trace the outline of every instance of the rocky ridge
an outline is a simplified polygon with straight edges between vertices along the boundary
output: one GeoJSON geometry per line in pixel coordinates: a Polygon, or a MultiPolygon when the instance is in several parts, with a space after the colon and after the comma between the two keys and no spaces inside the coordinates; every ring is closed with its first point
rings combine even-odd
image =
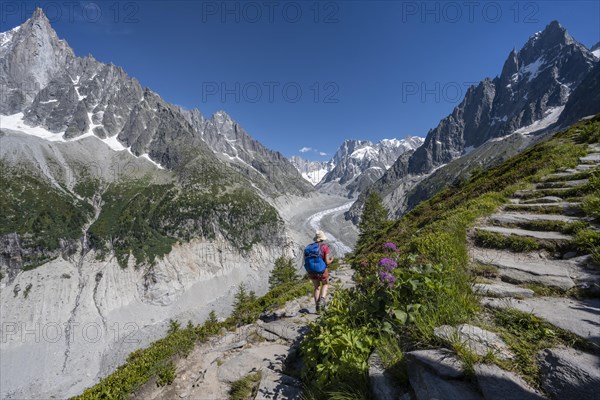
{"type": "Polygon", "coordinates": [[[384,139],[375,144],[367,140],[346,140],[335,153],[329,163],[332,167],[317,185],[317,190],[324,193],[340,194],[351,198],[355,197],[371,184],[379,179],[401,155],[414,150],[423,144],[423,138],[412,136],[405,139],[384,139]]]}
{"type": "MultiPolygon", "coordinates": [[[[360,196],[346,216],[356,222],[369,189],[380,192],[391,214],[398,217],[408,210],[406,199],[415,186],[434,171],[455,159],[471,152],[486,142],[507,136],[515,132],[526,135],[536,131],[558,130],[557,120],[570,100],[575,103],[580,95],[585,98],[586,112],[593,114],[600,111],[595,105],[599,103],[587,103],[596,95],[593,89],[588,92],[589,82],[582,86],[583,80],[594,80],[593,71],[599,61],[589,50],[572,38],[557,21],[553,21],[544,30],[533,35],[519,51],[512,50],[504,64],[500,75],[492,79],[486,78],[477,85],[469,88],[462,102],[433,129],[429,131],[423,145],[412,154],[400,157],[388,171],[372,186],[360,196]]],[[[578,114],[579,107],[569,106],[573,113],[565,114],[564,120],[577,119],[583,116],[578,114]]],[[[488,165],[496,164],[502,160],[489,160],[488,165]]],[[[412,204],[424,199],[415,199],[412,204]]]]}

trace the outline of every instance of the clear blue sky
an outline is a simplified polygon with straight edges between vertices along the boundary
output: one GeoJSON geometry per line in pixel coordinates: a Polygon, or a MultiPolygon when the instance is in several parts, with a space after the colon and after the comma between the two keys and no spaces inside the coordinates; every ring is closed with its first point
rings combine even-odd
{"type": "MultiPolygon", "coordinates": [[[[556,18],[578,41],[589,47],[600,41],[600,1],[589,1],[521,1],[472,2],[370,1],[265,1],[249,2],[193,1],[3,2],[0,9],[1,31],[7,30],[29,18],[35,4],[41,5],[61,38],[65,38],[79,56],[91,54],[101,61],[117,64],[168,101],[189,108],[198,108],[207,116],[218,110],[225,110],[252,135],[268,147],[280,151],[286,156],[297,155],[302,147],[310,147],[331,155],[345,138],[373,140],[410,135],[423,136],[457,105],[469,84],[499,74],[503,63],[512,47],[520,48],[531,35],[556,18]]],[[[305,152],[308,159],[329,159],[314,152],[305,152]]]]}

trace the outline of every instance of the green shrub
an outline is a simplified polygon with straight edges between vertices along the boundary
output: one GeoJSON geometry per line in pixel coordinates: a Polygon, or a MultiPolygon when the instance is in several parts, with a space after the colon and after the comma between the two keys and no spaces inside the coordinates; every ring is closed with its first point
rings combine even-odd
{"type": "Polygon", "coordinates": [[[593,144],[594,143],[600,143],[600,121],[593,121],[593,122],[582,124],[576,128],[575,132],[578,136],[577,140],[581,142],[593,144]]]}
{"type": "Polygon", "coordinates": [[[573,241],[578,250],[583,252],[587,252],[591,254],[594,261],[598,264],[600,264],[600,232],[595,230],[590,229],[586,229],[578,232],[575,237],[573,241]]]}
{"type": "Polygon", "coordinates": [[[45,178],[34,175],[31,171],[9,165],[3,161],[0,161],[0,209],[0,235],[16,233],[20,236],[20,244],[22,248],[32,250],[23,259],[23,265],[25,269],[32,269],[50,260],[61,246],[61,240],[76,240],[82,236],[84,224],[93,216],[93,208],[86,202],[80,200],[49,182],[45,178]]]}
{"type": "Polygon", "coordinates": [[[526,252],[540,249],[542,246],[538,241],[532,238],[515,235],[504,235],[499,233],[482,230],[475,230],[475,244],[481,247],[501,249],[507,249],[516,252],[526,252]]]}
{"type": "Polygon", "coordinates": [[[600,170],[596,170],[593,174],[590,175],[590,184],[595,190],[586,196],[584,198],[582,202],[582,208],[585,214],[590,217],[597,219],[600,219],[600,170]]]}
{"type": "Polygon", "coordinates": [[[261,371],[257,371],[249,374],[231,384],[229,400],[252,400],[256,396],[262,376],[261,371]]]}
{"type": "Polygon", "coordinates": [[[194,187],[179,187],[174,184],[153,184],[143,181],[121,183],[111,187],[102,194],[104,204],[102,211],[96,222],[90,228],[90,241],[99,251],[101,258],[111,250],[115,253],[117,260],[122,267],[126,266],[130,256],[134,257],[137,264],[150,263],[170,252],[176,241],[188,241],[194,238],[214,239],[218,232],[242,251],[249,251],[255,243],[264,242],[269,238],[278,237],[282,222],[275,209],[249,190],[240,188],[224,193],[217,194],[203,190],[194,190],[194,187]]]}
{"type": "Polygon", "coordinates": [[[164,366],[160,367],[157,373],[158,377],[156,382],[158,387],[172,384],[175,378],[176,374],[176,369],[175,365],[172,361],[168,361],[164,366]]]}
{"type": "Polygon", "coordinates": [[[371,299],[363,298],[368,303],[360,302],[352,302],[348,291],[338,290],[334,294],[328,305],[323,317],[310,325],[309,331],[302,341],[301,350],[303,355],[304,367],[302,371],[302,378],[310,390],[316,393],[324,393],[343,390],[346,382],[363,383],[367,381],[368,365],[367,360],[375,345],[378,328],[376,319],[371,319],[369,304],[373,304],[371,299]]]}

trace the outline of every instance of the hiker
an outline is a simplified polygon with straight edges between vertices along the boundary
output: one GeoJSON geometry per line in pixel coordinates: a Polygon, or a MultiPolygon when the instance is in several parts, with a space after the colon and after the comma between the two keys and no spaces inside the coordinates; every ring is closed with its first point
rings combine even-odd
{"type": "Polygon", "coordinates": [[[323,242],[327,239],[323,231],[319,230],[316,233],[312,243],[306,247],[304,253],[305,267],[311,280],[312,280],[314,288],[313,294],[317,313],[325,304],[325,299],[327,295],[328,287],[328,270],[327,266],[333,262],[333,258],[328,245],[323,242]]]}

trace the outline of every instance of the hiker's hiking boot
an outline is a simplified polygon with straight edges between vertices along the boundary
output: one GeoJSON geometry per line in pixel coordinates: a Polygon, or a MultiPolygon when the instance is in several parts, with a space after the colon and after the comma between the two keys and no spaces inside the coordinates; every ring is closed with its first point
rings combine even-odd
{"type": "Polygon", "coordinates": [[[327,304],[326,300],[325,302],[325,297],[321,297],[323,296],[319,297],[319,301],[317,301],[317,312],[325,311],[325,307],[327,304]]]}

